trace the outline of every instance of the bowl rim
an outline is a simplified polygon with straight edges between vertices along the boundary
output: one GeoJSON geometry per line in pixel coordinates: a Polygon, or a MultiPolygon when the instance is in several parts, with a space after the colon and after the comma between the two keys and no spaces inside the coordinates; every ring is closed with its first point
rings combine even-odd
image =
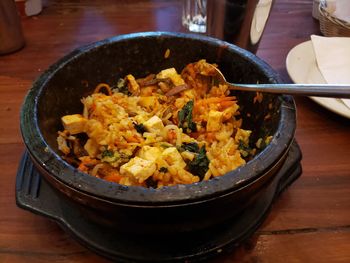
{"type": "Polygon", "coordinates": [[[63,160],[46,142],[41,132],[38,123],[37,110],[38,98],[46,84],[61,68],[88,52],[99,48],[107,44],[126,41],[139,38],[175,38],[196,40],[227,49],[240,55],[253,64],[258,66],[261,71],[266,75],[271,83],[278,83],[283,82],[276,72],[264,61],[248,51],[230,43],[206,36],[185,33],[163,32],[142,32],[115,36],[77,48],[50,66],[33,84],[26,96],[22,105],[20,116],[20,128],[23,140],[30,155],[34,162],[42,168],[54,179],[65,186],[95,198],[116,203],[123,203],[139,205],[168,204],[190,203],[220,195],[224,195],[230,192],[242,189],[265,174],[274,167],[276,163],[288,150],[293,140],[296,127],[296,110],[294,101],[292,97],[283,95],[279,96],[281,103],[279,125],[269,145],[249,162],[233,171],[213,179],[192,184],[169,186],[156,189],[137,186],[126,186],[106,181],[81,172],[63,160]]]}

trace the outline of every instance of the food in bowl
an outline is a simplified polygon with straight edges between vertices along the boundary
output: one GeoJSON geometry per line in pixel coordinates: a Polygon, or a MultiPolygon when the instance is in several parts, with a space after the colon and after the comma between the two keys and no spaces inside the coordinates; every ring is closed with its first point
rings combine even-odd
{"type": "MultiPolygon", "coordinates": [[[[275,182],[293,141],[296,124],[296,108],[292,97],[264,94],[263,99],[260,103],[255,92],[247,92],[231,91],[238,101],[240,116],[242,120],[242,129],[251,131],[250,138],[251,147],[261,138],[273,137],[270,143],[261,151],[257,148],[255,156],[243,165],[223,175],[191,184],[179,184],[157,188],[137,186],[127,186],[101,179],[80,171],[61,158],[62,153],[57,146],[57,130],[63,130],[60,117],[83,112],[83,104],[79,102],[82,98],[92,94],[96,86],[101,82],[109,83],[113,90],[118,79],[131,73],[138,78],[173,67],[180,73],[185,66],[203,58],[210,62],[216,63],[229,82],[237,83],[278,83],[282,81],[273,69],[263,61],[248,52],[228,43],[203,36],[164,32],[143,32],[126,35],[121,35],[82,47],[65,56],[45,71],[33,85],[25,99],[21,113],[21,129],[25,145],[37,170],[46,182],[66,200],[78,207],[82,217],[104,226],[112,227],[129,238],[132,234],[144,234],[151,239],[157,235],[166,236],[173,240],[174,234],[183,237],[182,233],[209,233],[204,236],[212,236],[214,226],[221,226],[217,233],[221,233],[227,229],[222,227],[225,223],[234,221],[236,216],[243,215],[246,208],[250,211],[266,200],[262,196],[269,187],[276,187],[275,182]],[[164,52],[168,49],[172,52],[168,58],[164,58],[164,52]]],[[[70,206],[61,210],[69,214],[70,206]]],[[[260,215],[253,220],[261,222],[260,215]]],[[[144,255],[148,250],[141,246],[144,255]]]]}
{"type": "MultiPolygon", "coordinates": [[[[66,115],[61,118],[64,129],[58,132],[57,142],[59,150],[64,154],[64,159],[80,170],[93,176],[121,184],[156,188],[180,184],[189,184],[223,175],[243,165],[268,143],[271,137],[260,138],[257,142],[250,142],[251,131],[242,128],[242,118],[240,114],[238,101],[235,96],[231,96],[227,86],[216,83],[213,77],[215,73],[204,59],[197,62],[186,65],[180,74],[173,68],[167,68],[156,74],[151,74],[143,78],[137,79],[130,74],[119,80],[115,87],[104,83],[99,84],[91,95],[82,98],[83,112],[66,115]]],[[[260,93],[255,99],[257,103],[262,98],[260,93]]]]}

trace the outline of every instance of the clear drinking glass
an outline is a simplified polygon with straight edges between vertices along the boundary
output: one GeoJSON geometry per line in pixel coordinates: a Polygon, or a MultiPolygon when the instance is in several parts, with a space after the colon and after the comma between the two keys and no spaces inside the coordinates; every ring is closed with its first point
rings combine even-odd
{"type": "Polygon", "coordinates": [[[182,22],[183,26],[189,30],[191,32],[201,33],[205,33],[207,30],[207,23],[206,25],[207,17],[207,0],[183,0],[183,5],[182,22]]]}
{"type": "Polygon", "coordinates": [[[266,25],[274,0],[208,0],[207,7],[207,35],[224,40],[237,45],[254,53],[256,53],[258,47],[266,25]]]}
{"type": "Polygon", "coordinates": [[[254,53],[256,52],[273,5],[274,0],[183,0],[183,6],[182,23],[189,32],[204,33],[209,36],[221,39],[239,46],[254,53]]]}

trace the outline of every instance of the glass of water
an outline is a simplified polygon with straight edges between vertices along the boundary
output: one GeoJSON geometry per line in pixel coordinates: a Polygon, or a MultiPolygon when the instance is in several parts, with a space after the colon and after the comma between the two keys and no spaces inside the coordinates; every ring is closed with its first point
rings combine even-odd
{"type": "Polygon", "coordinates": [[[183,0],[183,4],[182,23],[185,28],[186,28],[191,32],[202,33],[206,33],[207,29],[207,0],[183,0]]]}
{"type": "Polygon", "coordinates": [[[187,31],[196,33],[200,33],[232,43],[253,53],[256,53],[259,43],[264,31],[274,0],[183,0],[183,5],[182,22],[187,31]]]}

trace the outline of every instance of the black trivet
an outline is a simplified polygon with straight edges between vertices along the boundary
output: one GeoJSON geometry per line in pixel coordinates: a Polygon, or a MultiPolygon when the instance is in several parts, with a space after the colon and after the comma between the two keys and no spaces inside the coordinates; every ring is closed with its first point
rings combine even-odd
{"type": "Polygon", "coordinates": [[[194,233],[159,237],[148,235],[132,235],[122,234],[112,229],[95,224],[82,216],[76,204],[64,198],[44,180],[36,170],[31,161],[26,151],[23,156],[18,171],[16,181],[16,202],[19,207],[50,218],[58,222],[63,229],[68,232],[83,245],[103,256],[119,262],[152,262],[199,261],[230,250],[251,236],[261,224],[267,215],[271,205],[281,192],[301,175],[301,150],[295,141],[289,150],[287,158],[281,169],[268,187],[263,190],[256,201],[231,222],[203,231],[194,233]]]}

